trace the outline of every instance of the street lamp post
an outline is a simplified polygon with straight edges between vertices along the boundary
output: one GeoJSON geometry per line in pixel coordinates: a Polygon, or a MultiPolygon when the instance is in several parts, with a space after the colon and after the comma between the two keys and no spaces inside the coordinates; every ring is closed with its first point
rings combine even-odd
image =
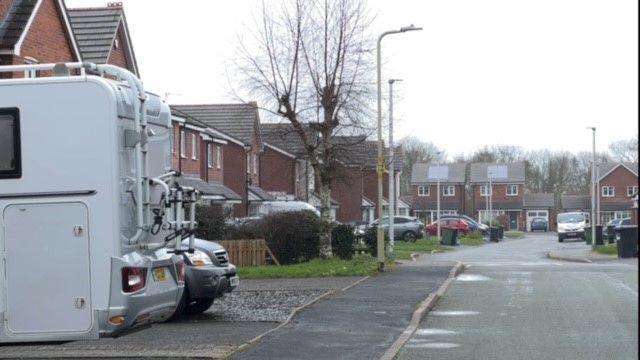
{"type": "MultiPolygon", "coordinates": [[[[423,30],[421,28],[410,25],[410,26],[401,28],[398,30],[387,31],[382,33],[378,38],[377,43],[377,114],[378,136],[377,163],[376,169],[377,171],[378,195],[378,215],[381,220],[382,216],[383,184],[384,165],[385,163],[383,154],[382,131],[382,113],[381,58],[381,42],[384,37],[388,35],[412,31],[423,30]]],[[[382,227],[382,223],[380,220],[380,223],[377,227],[377,249],[378,271],[384,271],[384,231],[382,227]]]]}
{"type": "Polygon", "coordinates": [[[439,245],[441,242],[441,232],[440,215],[441,217],[440,210],[440,199],[441,195],[440,188],[440,163],[441,165],[440,157],[442,153],[442,151],[438,151],[436,154],[437,158],[438,171],[437,172],[437,186],[436,191],[437,195],[436,199],[437,201],[436,208],[437,206],[436,213],[436,220],[437,234],[437,238],[439,245]]]}
{"type": "Polygon", "coordinates": [[[389,252],[393,254],[394,248],[394,238],[395,234],[394,229],[394,216],[396,215],[395,182],[395,148],[393,134],[393,84],[398,81],[403,81],[400,79],[388,79],[389,87],[389,160],[389,165],[390,163],[388,180],[389,184],[388,194],[389,202],[388,206],[389,228],[388,232],[389,234],[389,252]]]}
{"type": "Polygon", "coordinates": [[[592,191],[591,198],[591,234],[592,246],[595,246],[596,242],[596,197],[597,193],[596,182],[596,146],[595,142],[596,136],[596,129],[597,128],[593,127],[586,128],[592,130],[592,169],[591,173],[592,177],[591,182],[591,187],[592,191]]]}

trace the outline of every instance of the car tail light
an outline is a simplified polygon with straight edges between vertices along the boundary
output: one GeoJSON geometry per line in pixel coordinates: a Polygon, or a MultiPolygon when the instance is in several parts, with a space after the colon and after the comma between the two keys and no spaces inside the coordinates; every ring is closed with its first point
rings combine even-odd
{"type": "Polygon", "coordinates": [[[178,279],[178,282],[183,283],[184,283],[185,279],[185,266],[183,261],[178,261],[180,262],[176,262],[176,271],[178,279]]]}
{"type": "Polygon", "coordinates": [[[146,281],[147,269],[139,267],[122,267],[122,288],[123,292],[128,293],[134,292],[143,289],[146,285],[146,281]]]}

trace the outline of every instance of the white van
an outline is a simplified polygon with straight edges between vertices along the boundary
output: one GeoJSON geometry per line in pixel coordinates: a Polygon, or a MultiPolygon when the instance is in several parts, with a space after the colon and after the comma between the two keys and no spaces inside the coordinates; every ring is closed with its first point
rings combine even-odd
{"type": "Polygon", "coordinates": [[[558,241],[561,242],[568,238],[580,238],[585,241],[585,228],[588,224],[588,220],[586,214],[581,212],[567,212],[565,213],[559,213],[557,216],[557,223],[558,241]]]}
{"type": "Polygon", "coordinates": [[[0,72],[53,71],[54,76],[33,78],[0,80],[0,229],[0,251],[2,271],[0,278],[0,342],[53,341],[95,339],[102,335],[116,334],[130,327],[153,321],[161,321],[171,316],[184,287],[184,265],[181,257],[173,254],[183,252],[182,239],[188,237],[193,240],[194,208],[198,195],[194,189],[179,187],[171,170],[170,109],[158,96],[145,92],[141,82],[130,72],[114,66],[81,63],[12,66],[0,66],[0,72]]]}

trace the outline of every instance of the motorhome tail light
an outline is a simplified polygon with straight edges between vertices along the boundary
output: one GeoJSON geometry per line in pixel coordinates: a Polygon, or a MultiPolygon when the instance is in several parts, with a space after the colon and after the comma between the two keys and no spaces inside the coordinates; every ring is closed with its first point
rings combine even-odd
{"type": "Polygon", "coordinates": [[[147,269],[139,267],[122,267],[122,288],[123,292],[128,293],[134,292],[144,288],[146,284],[147,269]]]}
{"type": "Polygon", "coordinates": [[[116,326],[120,326],[124,324],[125,319],[124,316],[120,315],[116,316],[114,316],[109,319],[109,322],[114,325],[116,326]]]}
{"type": "Polygon", "coordinates": [[[178,261],[180,262],[176,262],[176,271],[178,279],[178,282],[183,283],[184,283],[186,275],[185,272],[185,265],[183,261],[178,261]]]}

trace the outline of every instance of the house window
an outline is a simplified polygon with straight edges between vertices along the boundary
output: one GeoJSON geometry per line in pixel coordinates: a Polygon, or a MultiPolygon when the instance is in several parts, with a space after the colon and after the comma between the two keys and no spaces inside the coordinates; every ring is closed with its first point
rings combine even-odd
{"type": "Polygon", "coordinates": [[[0,178],[21,178],[21,161],[20,144],[19,121],[19,112],[17,108],[8,108],[0,109],[0,178]]]}
{"type": "Polygon", "coordinates": [[[221,169],[222,162],[221,155],[221,146],[216,146],[216,163],[217,169],[221,169]]]}
{"type": "Polygon", "coordinates": [[[429,186],[421,185],[423,186],[418,186],[418,196],[425,197],[425,196],[429,196],[429,186]]]}
{"type": "Polygon", "coordinates": [[[447,185],[443,187],[443,196],[454,196],[455,194],[455,186],[453,185],[447,185]]]}
{"type": "Polygon", "coordinates": [[[119,39],[116,37],[114,41],[114,49],[118,49],[119,47],[119,39]]]}
{"type": "MultiPolygon", "coordinates": [[[[36,78],[38,77],[40,73],[38,70],[30,69],[29,70],[25,70],[24,75],[25,78],[36,78]]],[[[40,62],[35,59],[31,58],[25,58],[25,64],[28,65],[32,65],[37,64],[40,62]]]]}
{"type": "Polygon", "coordinates": [[[491,195],[491,192],[488,185],[481,185],[480,188],[480,195],[483,196],[487,196],[491,195]]]}
{"type": "Polygon", "coordinates": [[[253,154],[252,156],[253,166],[253,174],[257,174],[257,167],[258,169],[257,160],[257,155],[253,154]]]}
{"type": "Polygon", "coordinates": [[[251,155],[252,154],[248,153],[246,155],[246,165],[247,169],[246,170],[247,174],[251,174],[251,155]]]}
{"type": "Polygon", "coordinates": [[[207,144],[207,167],[209,168],[213,168],[213,155],[212,146],[211,144],[207,144]]]}
{"type": "Polygon", "coordinates": [[[509,196],[517,196],[518,194],[518,186],[516,185],[507,185],[506,188],[506,195],[509,196]]]}
{"type": "Polygon", "coordinates": [[[186,134],[184,130],[181,130],[180,133],[180,154],[181,158],[186,158],[186,134]]]}
{"type": "Polygon", "coordinates": [[[638,186],[628,186],[627,189],[627,196],[631,196],[635,195],[638,191],[638,186]]]}
{"type": "Polygon", "coordinates": [[[613,186],[602,186],[602,196],[605,197],[613,197],[615,194],[615,187],[613,186]]]}
{"type": "Polygon", "coordinates": [[[196,134],[191,134],[192,136],[191,135],[192,145],[191,143],[192,158],[193,160],[197,160],[198,143],[196,134]]]}

